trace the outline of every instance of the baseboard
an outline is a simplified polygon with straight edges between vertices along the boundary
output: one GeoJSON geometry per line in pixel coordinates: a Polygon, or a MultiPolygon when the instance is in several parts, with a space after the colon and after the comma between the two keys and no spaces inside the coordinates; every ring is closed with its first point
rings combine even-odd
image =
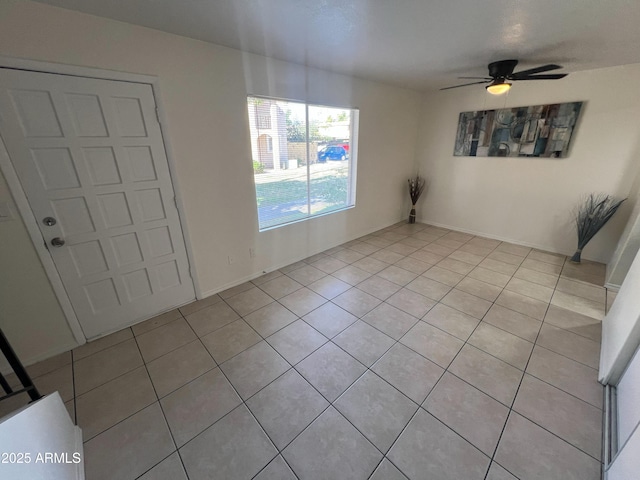
{"type": "Polygon", "coordinates": [[[608,290],[610,290],[617,293],[621,287],[621,285],[613,284],[608,282],[604,284],[604,287],[608,290]]]}
{"type": "MultiPolygon", "coordinates": [[[[196,300],[202,300],[214,295],[257,278],[271,271],[274,271],[287,265],[281,265],[257,274],[254,273],[224,285],[222,287],[218,287],[212,290],[202,292],[202,297],[196,300]]],[[[289,262],[294,264],[295,262],[289,262]]]]}
{"type": "MultiPolygon", "coordinates": [[[[562,252],[558,251],[551,247],[534,243],[526,242],[483,232],[467,229],[461,227],[425,220],[421,220],[418,222],[434,226],[465,233],[501,241],[523,246],[533,248],[547,252],[568,256],[570,257],[573,253],[562,252]]],[[[601,263],[600,260],[595,260],[584,257],[582,259],[601,263]]]]}
{"type": "MultiPolygon", "coordinates": [[[[25,368],[39,362],[69,351],[79,346],[76,342],[57,347],[46,352],[33,357],[29,357],[25,359],[18,358],[25,368]]],[[[4,365],[1,370],[2,375],[6,375],[13,372],[8,365],[4,365]]]]}
{"type": "MultiPolygon", "coordinates": [[[[317,251],[313,251],[300,258],[295,258],[269,268],[262,271],[251,274],[212,290],[204,292],[198,300],[200,300],[259,277],[265,274],[279,269],[308,257],[353,240],[396,224],[403,220],[398,220],[385,225],[365,230],[329,246],[323,248],[317,251]]],[[[20,360],[25,367],[29,366],[80,346],[80,344],[74,342],[49,350],[44,353],[35,356],[20,360]]],[[[99,337],[91,339],[92,340],[102,337],[144,321],[148,319],[141,319],[130,325],[120,326],[113,330],[108,331],[99,337]]],[[[8,365],[0,367],[0,373],[6,375],[12,372],[8,365]]],[[[152,316],[156,316],[184,305],[175,305],[152,316]]]]}
{"type": "Polygon", "coordinates": [[[211,296],[244,283],[260,277],[261,276],[292,264],[314,255],[356,239],[370,234],[401,222],[403,220],[398,220],[384,226],[368,229],[353,236],[351,236],[336,243],[316,251],[313,251],[301,257],[296,257],[283,263],[272,266],[259,272],[253,273],[242,278],[208,291],[202,293],[202,298],[197,298],[200,300],[211,296]]]}
{"type": "Polygon", "coordinates": [[[191,300],[170,306],[161,310],[160,311],[149,316],[144,317],[136,320],[132,323],[120,325],[112,329],[108,330],[97,336],[88,339],[87,343],[94,341],[124,329],[129,328],[155,317],[171,311],[194,302],[197,299],[191,299],[191,300]]]}
{"type": "MultiPolygon", "coordinates": [[[[25,368],[39,362],[69,351],[82,345],[75,342],[63,346],[52,349],[42,354],[37,355],[33,357],[29,357],[25,359],[19,358],[19,359],[25,368]]],[[[194,300],[189,301],[178,305],[172,306],[150,316],[136,321],[133,323],[125,325],[121,325],[105,332],[100,336],[90,339],[91,342],[103,337],[145,321],[149,319],[180,307],[190,303],[194,300]]],[[[3,376],[13,372],[7,364],[0,367],[0,372],[3,376]]]]}

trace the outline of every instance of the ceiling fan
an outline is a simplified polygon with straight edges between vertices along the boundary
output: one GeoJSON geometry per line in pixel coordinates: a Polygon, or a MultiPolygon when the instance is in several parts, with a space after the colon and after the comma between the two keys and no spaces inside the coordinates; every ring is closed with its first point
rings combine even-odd
{"type": "Polygon", "coordinates": [[[490,83],[485,87],[489,93],[497,95],[507,92],[511,88],[511,84],[507,81],[534,80],[554,80],[563,78],[568,74],[551,74],[535,75],[541,73],[559,69],[563,67],[553,64],[545,65],[515,73],[513,72],[519,60],[504,60],[494,62],[488,64],[489,77],[457,77],[461,79],[482,79],[480,81],[442,88],[441,90],[445,90],[478,84],[490,83]]]}

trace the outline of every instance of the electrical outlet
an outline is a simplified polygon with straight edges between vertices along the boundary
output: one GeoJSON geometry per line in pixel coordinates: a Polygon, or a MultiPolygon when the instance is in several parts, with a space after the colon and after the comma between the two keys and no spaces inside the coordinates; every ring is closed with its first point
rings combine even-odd
{"type": "Polygon", "coordinates": [[[13,220],[14,218],[13,212],[10,203],[7,201],[2,201],[4,202],[0,202],[0,221],[6,221],[13,220]]]}
{"type": "Polygon", "coordinates": [[[228,263],[230,264],[234,264],[236,260],[235,256],[231,255],[229,255],[228,258],[228,263]]]}
{"type": "Polygon", "coordinates": [[[255,249],[253,248],[249,248],[249,254],[250,258],[255,258],[256,254],[255,249]]]}

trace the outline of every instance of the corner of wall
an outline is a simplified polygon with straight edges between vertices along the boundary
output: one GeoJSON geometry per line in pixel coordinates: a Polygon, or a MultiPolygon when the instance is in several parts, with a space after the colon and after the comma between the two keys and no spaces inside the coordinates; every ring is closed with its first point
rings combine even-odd
{"type": "Polygon", "coordinates": [[[607,283],[614,285],[620,286],[624,280],[635,257],[640,248],[640,167],[638,167],[636,176],[628,194],[628,202],[627,209],[629,212],[627,221],[611,259],[607,266],[607,283]]]}

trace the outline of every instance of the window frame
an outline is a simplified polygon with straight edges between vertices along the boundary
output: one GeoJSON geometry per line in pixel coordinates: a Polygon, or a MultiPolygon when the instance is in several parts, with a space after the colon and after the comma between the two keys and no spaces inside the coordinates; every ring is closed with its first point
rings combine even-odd
{"type": "MultiPolygon", "coordinates": [[[[250,99],[255,99],[302,104],[305,108],[305,128],[307,163],[307,199],[310,212],[304,217],[265,227],[260,227],[260,218],[258,210],[257,193],[254,173],[252,177],[254,185],[254,198],[258,223],[258,232],[263,232],[341,212],[354,208],[356,204],[357,166],[358,149],[359,117],[360,109],[356,106],[330,105],[295,99],[252,94],[247,94],[246,99],[248,105],[250,99]],[[309,107],[342,109],[350,111],[349,140],[348,162],[349,168],[347,187],[347,206],[324,212],[312,214],[310,193],[311,187],[311,174],[310,170],[311,162],[311,147],[309,137],[309,107]]],[[[250,127],[249,135],[251,146],[253,141],[250,127]]]]}

